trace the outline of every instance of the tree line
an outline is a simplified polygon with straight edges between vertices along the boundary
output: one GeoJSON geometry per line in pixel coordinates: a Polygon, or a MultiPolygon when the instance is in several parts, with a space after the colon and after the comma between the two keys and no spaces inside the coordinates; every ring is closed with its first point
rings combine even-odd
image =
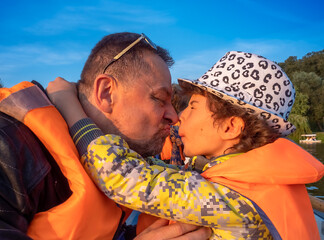
{"type": "Polygon", "coordinates": [[[283,63],[278,63],[283,69],[294,84],[296,91],[296,99],[291,113],[288,120],[293,123],[297,128],[296,132],[291,136],[294,140],[298,139],[301,134],[305,133],[320,132],[324,132],[324,54],[324,50],[321,51],[308,53],[300,59],[295,56],[290,56],[283,63]]]}

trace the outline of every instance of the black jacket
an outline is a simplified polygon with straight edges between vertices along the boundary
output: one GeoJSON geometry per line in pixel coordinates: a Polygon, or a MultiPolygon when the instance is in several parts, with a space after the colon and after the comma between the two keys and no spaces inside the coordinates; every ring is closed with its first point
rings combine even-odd
{"type": "Polygon", "coordinates": [[[71,195],[71,191],[65,178],[54,160],[39,140],[25,125],[18,121],[1,112],[0,113],[0,239],[30,239],[26,234],[28,226],[36,213],[47,210],[65,201],[71,195]]]}

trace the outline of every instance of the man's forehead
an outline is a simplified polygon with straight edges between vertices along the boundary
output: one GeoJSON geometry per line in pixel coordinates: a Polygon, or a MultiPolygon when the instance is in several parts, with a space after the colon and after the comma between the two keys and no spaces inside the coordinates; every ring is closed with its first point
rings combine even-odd
{"type": "Polygon", "coordinates": [[[147,85],[148,84],[153,91],[156,92],[164,92],[168,94],[169,95],[171,95],[172,91],[171,84],[171,77],[169,69],[165,62],[162,59],[162,58],[155,54],[150,54],[145,57],[145,58],[148,65],[150,65],[150,73],[143,78],[143,79],[147,85]]]}
{"type": "Polygon", "coordinates": [[[146,88],[148,91],[154,94],[165,95],[168,97],[171,96],[172,92],[171,84],[160,84],[156,83],[156,84],[145,83],[143,87],[143,84],[142,87],[146,88]]]}

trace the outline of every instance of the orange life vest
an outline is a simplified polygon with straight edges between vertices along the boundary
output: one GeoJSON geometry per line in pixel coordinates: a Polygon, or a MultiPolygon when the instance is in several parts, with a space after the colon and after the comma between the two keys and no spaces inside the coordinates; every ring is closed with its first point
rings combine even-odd
{"type": "MultiPolygon", "coordinates": [[[[161,152],[160,155],[160,159],[163,160],[170,160],[172,156],[172,150],[174,146],[171,140],[171,136],[169,135],[166,139],[161,152]]],[[[177,146],[177,147],[179,150],[180,156],[182,161],[186,160],[185,159],[184,154],[183,156],[183,151],[182,146],[177,146]]],[[[180,125],[180,122],[177,122],[177,123],[173,125],[178,126],[180,125]]]]}
{"type": "Polygon", "coordinates": [[[315,182],[321,179],[324,174],[324,165],[307,152],[289,140],[281,138],[275,142],[234,157],[223,163],[212,167],[203,172],[202,176],[210,181],[218,183],[228,187],[238,192],[252,201],[264,221],[275,239],[294,240],[314,240],[319,239],[319,234],[305,184],[315,182]]]}
{"type": "Polygon", "coordinates": [[[161,160],[169,160],[171,159],[172,149],[172,143],[169,135],[166,139],[161,152],[160,154],[161,160]]]}
{"type": "MultiPolygon", "coordinates": [[[[28,235],[34,239],[98,239],[112,239],[118,227],[123,211],[116,203],[111,200],[98,190],[85,171],[79,161],[79,155],[69,134],[68,128],[63,118],[41,90],[30,82],[23,82],[11,88],[2,88],[0,91],[0,110],[5,113],[19,120],[29,127],[41,141],[55,159],[65,177],[68,179],[69,185],[72,192],[71,197],[61,204],[47,211],[36,214],[28,229],[28,235]]],[[[123,208],[127,216],[131,213],[130,209],[123,208]]]]}

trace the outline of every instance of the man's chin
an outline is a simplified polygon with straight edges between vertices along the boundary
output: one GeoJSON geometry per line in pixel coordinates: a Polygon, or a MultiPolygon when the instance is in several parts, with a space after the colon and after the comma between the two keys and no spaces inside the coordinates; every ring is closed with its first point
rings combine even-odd
{"type": "Polygon", "coordinates": [[[161,153],[165,140],[167,136],[162,136],[159,134],[155,135],[149,140],[147,141],[135,141],[129,140],[128,145],[129,143],[130,148],[138,153],[143,157],[145,158],[146,157],[154,156],[161,153]]]}

